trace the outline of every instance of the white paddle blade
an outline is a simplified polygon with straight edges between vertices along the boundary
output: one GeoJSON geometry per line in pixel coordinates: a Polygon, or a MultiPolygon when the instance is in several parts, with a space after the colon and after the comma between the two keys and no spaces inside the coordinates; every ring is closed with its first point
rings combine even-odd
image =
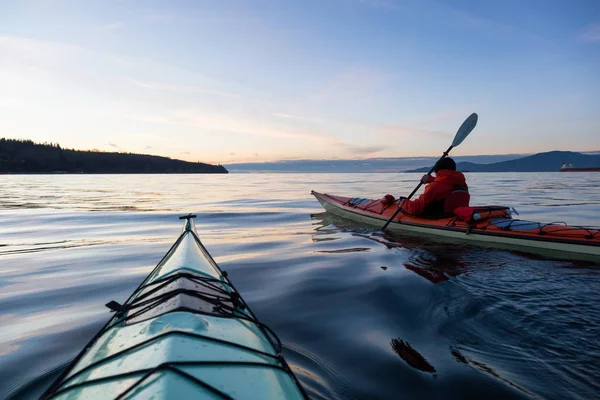
{"type": "Polygon", "coordinates": [[[478,116],[476,113],[472,113],[463,123],[458,130],[452,143],[452,147],[456,147],[461,144],[464,140],[476,126],[478,120],[478,116]]]}

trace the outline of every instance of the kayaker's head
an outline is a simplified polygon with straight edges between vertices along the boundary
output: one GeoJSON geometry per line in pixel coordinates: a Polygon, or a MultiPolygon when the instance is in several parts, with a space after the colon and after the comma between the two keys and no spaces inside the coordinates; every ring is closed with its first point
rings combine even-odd
{"type": "Polygon", "coordinates": [[[452,158],[448,157],[444,157],[437,162],[434,168],[434,172],[438,172],[442,170],[447,170],[456,171],[456,164],[454,160],[452,158]]]}

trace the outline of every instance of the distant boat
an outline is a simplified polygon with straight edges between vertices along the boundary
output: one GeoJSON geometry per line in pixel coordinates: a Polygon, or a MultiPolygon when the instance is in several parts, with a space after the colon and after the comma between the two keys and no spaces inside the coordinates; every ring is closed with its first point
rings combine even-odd
{"type": "Polygon", "coordinates": [[[563,163],[559,171],[562,172],[600,172],[600,167],[575,168],[572,164],[569,164],[563,163]]]}

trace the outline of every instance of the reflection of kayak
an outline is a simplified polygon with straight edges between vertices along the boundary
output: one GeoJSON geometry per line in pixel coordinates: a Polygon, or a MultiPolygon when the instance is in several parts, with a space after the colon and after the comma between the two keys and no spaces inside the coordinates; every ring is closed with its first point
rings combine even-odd
{"type": "Polygon", "coordinates": [[[307,399],[306,394],[281,354],[281,343],[270,329],[259,322],[200,241],[195,231],[192,216],[188,216],[183,233],[158,265],[122,306],[113,301],[106,305],[117,313],[76,358],[44,395],[43,399],[136,398],[171,399],[307,399]]]}
{"type": "MultiPolygon", "coordinates": [[[[600,258],[600,229],[569,226],[562,223],[551,223],[547,224],[510,218],[506,207],[465,207],[459,211],[471,211],[470,217],[466,217],[462,212],[460,217],[450,216],[436,219],[419,217],[400,213],[387,229],[394,232],[400,232],[435,235],[449,238],[465,240],[474,244],[498,244],[524,250],[533,250],[537,253],[550,251],[554,255],[569,258],[600,258]]],[[[379,200],[375,200],[335,196],[312,191],[312,193],[326,210],[345,218],[377,227],[381,227],[393,214],[397,209],[397,203],[386,206],[379,200]]]]}

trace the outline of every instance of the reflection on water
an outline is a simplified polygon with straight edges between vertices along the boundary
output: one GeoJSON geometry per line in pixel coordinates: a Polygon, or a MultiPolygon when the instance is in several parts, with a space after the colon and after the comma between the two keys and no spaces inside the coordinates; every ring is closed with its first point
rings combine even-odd
{"type": "Polygon", "coordinates": [[[450,347],[451,353],[455,358],[457,362],[472,366],[476,369],[480,371],[488,374],[512,387],[516,389],[526,395],[531,397],[535,395],[534,394],[519,386],[507,380],[488,366],[480,362],[473,360],[468,359],[461,354],[459,350],[450,347]]]}
{"type": "MultiPolygon", "coordinates": [[[[67,363],[111,316],[104,303],[125,300],[169,248],[181,229],[177,214],[196,212],[199,236],[260,319],[272,327],[283,340],[286,357],[311,396],[317,399],[478,398],[594,398],[600,390],[597,380],[600,328],[600,267],[595,263],[559,261],[518,252],[438,242],[434,239],[409,236],[391,236],[347,222],[323,212],[310,190],[364,197],[410,192],[417,174],[267,174],[228,176],[160,175],[0,176],[0,207],[0,398],[36,398],[67,363]]],[[[543,221],[564,220],[572,224],[600,225],[600,176],[588,174],[566,177],[558,174],[468,174],[474,203],[515,205],[524,218],[543,221]]]]}
{"type": "Polygon", "coordinates": [[[400,339],[392,339],[390,343],[393,350],[399,356],[405,361],[412,367],[425,372],[434,373],[436,372],[435,368],[419,353],[414,349],[406,342],[400,339]]]}

